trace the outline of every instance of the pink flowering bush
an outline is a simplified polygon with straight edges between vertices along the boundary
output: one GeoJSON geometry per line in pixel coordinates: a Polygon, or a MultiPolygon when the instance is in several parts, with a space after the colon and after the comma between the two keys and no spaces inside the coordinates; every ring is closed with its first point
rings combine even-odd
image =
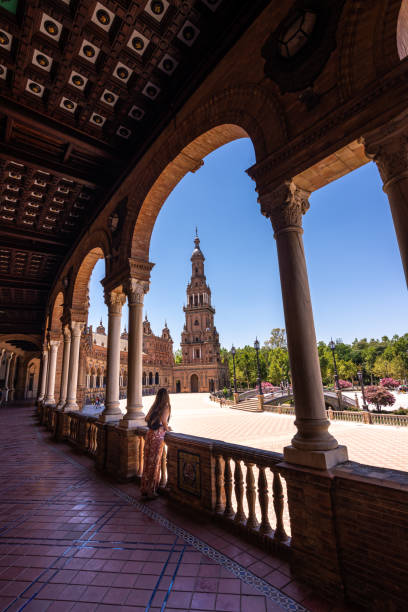
{"type": "Polygon", "coordinates": [[[261,384],[263,392],[267,392],[268,393],[278,389],[278,387],[276,387],[269,382],[262,382],[261,384]]]}
{"type": "Polygon", "coordinates": [[[380,380],[380,385],[385,388],[388,389],[394,389],[398,387],[400,383],[396,380],[390,377],[387,377],[380,380]]]}
{"type": "Polygon", "coordinates": [[[352,386],[352,384],[348,381],[340,379],[338,380],[340,388],[341,389],[351,388],[352,386]]]}
{"type": "Polygon", "coordinates": [[[369,386],[365,388],[365,394],[367,402],[371,404],[374,404],[379,412],[382,406],[392,406],[395,402],[395,398],[388,390],[381,386],[369,386]]]}

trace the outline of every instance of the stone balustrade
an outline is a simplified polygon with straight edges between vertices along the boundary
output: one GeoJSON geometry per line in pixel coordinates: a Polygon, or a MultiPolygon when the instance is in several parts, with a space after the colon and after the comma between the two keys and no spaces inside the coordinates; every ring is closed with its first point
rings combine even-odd
{"type": "MultiPolygon", "coordinates": [[[[197,517],[203,515],[253,543],[289,561],[294,576],[311,585],[327,597],[341,599],[371,609],[404,610],[408,599],[408,568],[406,562],[406,551],[408,547],[408,475],[403,472],[359,464],[348,461],[328,471],[318,470],[285,462],[281,454],[194,436],[170,432],[165,437],[165,449],[161,462],[160,489],[180,511],[197,517]],[[361,574],[364,569],[364,584],[362,589],[361,574]]],[[[65,413],[54,408],[40,407],[37,413],[41,421],[54,435],[57,440],[66,440],[78,450],[92,457],[98,470],[111,475],[117,480],[139,482],[143,472],[144,443],[147,427],[126,429],[115,423],[102,423],[97,418],[77,411],[65,413]]],[[[353,413],[375,417],[386,417],[385,423],[405,418],[399,416],[370,413],[353,413]]],[[[350,415],[349,411],[338,414],[350,415]]]]}

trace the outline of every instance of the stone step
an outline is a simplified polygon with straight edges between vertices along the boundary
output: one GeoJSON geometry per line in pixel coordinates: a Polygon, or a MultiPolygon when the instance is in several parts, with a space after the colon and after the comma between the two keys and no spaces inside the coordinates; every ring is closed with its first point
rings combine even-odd
{"type": "Polygon", "coordinates": [[[239,403],[232,406],[231,407],[235,409],[248,411],[253,412],[258,412],[259,410],[259,403],[258,398],[251,398],[249,399],[239,403]]]}

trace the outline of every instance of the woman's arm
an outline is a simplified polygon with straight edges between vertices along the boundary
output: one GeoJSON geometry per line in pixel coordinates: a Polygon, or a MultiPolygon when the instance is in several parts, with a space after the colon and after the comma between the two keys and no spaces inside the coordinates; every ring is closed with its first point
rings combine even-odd
{"type": "Polygon", "coordinates": [[[170,412],[169,408],[167,405],[163,412],[161,418],[161,422],[166,432],[167,431],[171,431],[171,429],[169,425],[168,424],[168,420],[170,412]]]}

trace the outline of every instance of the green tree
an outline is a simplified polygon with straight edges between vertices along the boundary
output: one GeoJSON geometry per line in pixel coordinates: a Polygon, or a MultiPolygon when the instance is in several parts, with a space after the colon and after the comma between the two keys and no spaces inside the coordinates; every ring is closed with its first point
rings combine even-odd
{"type": "Polygon", "coordinates": [[[182,361],[182,353],[181,349],[177,349],[174,353],[174,358],[175,364],[180,364],[182,361]]]}
{"type": "Polygon", "coordinates": [[[269,366],[268,375],[268,379],[271,383],[275,385],[279,385],[282,381],[289,378],[289,358],[287,350],[281,348],[277,348],[271,351],[271,356],[269,366]]]}
{"type": "Polygon", "coordinates": [[[285,329],[279,328],[275,328],[271,330],[270,338],[264,343],[266,348],[269,349],[282,348],[286,348],[287,346],[286,332],[285,329]]]}

